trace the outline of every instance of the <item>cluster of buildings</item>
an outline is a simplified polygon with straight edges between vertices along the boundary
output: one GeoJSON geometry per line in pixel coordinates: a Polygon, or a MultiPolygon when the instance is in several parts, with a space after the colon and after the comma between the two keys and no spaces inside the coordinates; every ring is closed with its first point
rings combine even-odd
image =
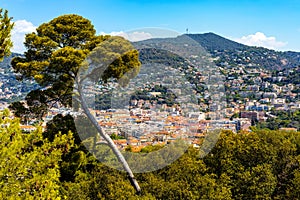
{"type": "MultiPolygon", "coordinates": [[[[139,90],[146,87],[143,91],[147,98],[124,99],[130,101],[119,107],[118,103],[122,104],[123,98],[116,96],[110,96],[115,99],[116,108],[104,109],[96,109],[91,107],[91,111],[99,124],[103,127],[107,134],[117,136],[114,140],[115,144],[122,150],[129,146],[138,150],[145,146],[159,144],[164,145],[180,139],[185,140],[196,147],[200,145],[201,139],[214,130],[219,129],[231,130],[236,133],[240,131],[250,131],[250,127],[257,122],[262,122],[274,116],[271,111],[275,110],[292,111],[300,109],[299,94],[295,91],[299,91],[300,84],[287,83],[286,77],[294,71],[290,70],[274,74],[270,71],[260,68],[241,65],[231,66],[227,63],[221,63],[221,67],[213,69],[209,67],[198,71],[192,66],[196,64],[192,62],[177,69],[181,77],[176,81],[174,74],[167,72],[159,72],[154,68],[139,75],[141,80],[137,80],[132,90],[139,90]],[[167,95],[160,91],[154,91],[149,89],[159,85],[168,88],[173,88],[171,90],[180,101],[165,103],[167,95]],[[193,96],[197,101],[189,101],[193,96]],[[201,84],[207,88],[201,89],[201,84]],[[186,81],[188,79],[194,81],[186,81]]],[[[110,85],[107,87],[87,85],[85,90],[91,104],[95,103],[95,95],[108,93],[115,88],[110,85]]],[[[20,96],[20,88],[2,88],[5,78],[0,83],[0,98],[10,98],[14,95],[20,96]]],[[[44,124],[57,114],[66,114],[71,112],[63,108],[54,108],[45,117],[44,124]]],[[[25,131],[33,130],[34,126],[26,124],[21,127],[25,131]]],[[[0,103],[0,110],[8,106],[6,103],[0,103]]],[[[165,71],[172,70],[165,67],[165,71]]],[[[127,95],[133,94],[131,90],[127,95]]]]}
{"type": "MultiPolygon", "coordinates": [[[[219,68],[226,74],[226,78],[215,82],[216,87],[220,85],[219,81],[224,82],[225,90],[218,93],[207,94],[211,98],[206,98],[206,91],[202,94],[194,94],[208,101],[201,102],[198,111],[190,112],[184,114],[178,105],[156,104],[158,102],[141,99],[135,99],[130,102],[129,110],[115,109],[108,112],[103,110],[94,111],[96,117],[99,122],[105,129],[108,134],[115,134],[120,136],[125,139],[115,140],[116,144],[121,148],[125,148],[129,145],[137,147],[141,147],[152,144],[166,144],[180,138],[185,140],[197,147],[201,144],[199,139],[204,137],[212,131],[217,129],[230,130],[236,133],[243,131],[250,131],[250,127],[256,123],[266,121],[270,118],[276,118],[271,111],[295,111],[300,109],[300,105],[299,94],[296,92],[300,85],[293,83],[287,83],[288,73],[294,73],[291,70],[274,75],[271,71],[255,67],[251,68],[241,65],[234,67],[219,68]],[[212,100],[215,94],[215,99],[220,99],[225,95],[227,100],[217,102],[212,100]]],[[[190,73],[194,76],[199,75],[198,80],[204,80],[200,73],[190,70],[190,73]]],[[[151,96],[160,96],[161,92],[151,92],[147,94],[151,96]]],[[[280,128],[283,130],[290,130],[297,131],[294,128],[280,128]]]]}
{"type": "Polygon", "coordinates": [[[300,96],[298,92],[300,87],[300,84],[296,84],[289,80],[288,79],[290,73],[300,73],[299,68],[292,69],[288,69],[284,71],[275,73],[271,70],[269,71],[265,69],[255,67],[250,69],[249,66],[239,65],[235,67],[231,67],[225,64],[226,66],[219,69],[227,74],[227,80],[225,85],[227,89],[226,93],[228,101],[228,107],[234,108],[238,112],[242,112],[246,111],[253,112],[267,113],[272,110],[280,110],[285,111],[289,110],[294,111],[300,108],[300,96]]]}

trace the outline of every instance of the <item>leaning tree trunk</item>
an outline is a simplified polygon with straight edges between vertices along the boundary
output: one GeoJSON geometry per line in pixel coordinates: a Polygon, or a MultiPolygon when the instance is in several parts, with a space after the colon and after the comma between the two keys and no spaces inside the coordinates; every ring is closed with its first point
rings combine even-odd
{"type": "Polygon", "coordinates": [[[89,119],[96,128],[100,135],[104,138],[108,145],[112,150],[113,152],[117,157],[117,158],[122,165],[124,169],[127,173],[129,177],[130,182],[137,192],[139,194],[141,191],[140,187],[137,181],[134,176],[132,171],[129,166],[123,155],[117,147],[113,141],[110,137],[110,136],[105,133],[105,132],[96,120],[94,116],[91,113],[88,107],[86,102],[82,96],[82,89],[80,85],[78,86],[80,102],[82,107],[82,108],[89,119]]]}

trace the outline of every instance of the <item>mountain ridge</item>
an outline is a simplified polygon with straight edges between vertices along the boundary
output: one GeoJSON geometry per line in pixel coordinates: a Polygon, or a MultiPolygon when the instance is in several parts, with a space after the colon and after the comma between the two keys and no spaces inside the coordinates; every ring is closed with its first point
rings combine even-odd
{"type": "Polygon", "coordinates": [[[296,67],[300,65],[300,52],[292,51],[280,51],[269,49],[264,47],[250,46],[239,43],[231,40],[224,37],[211,32],[208,33],[198,34],[184,34],[187,36],[196,41],[214,57],[220,57],[220,62],[215,64],[217,64],[226,62],[230,64],[238,64],[249,65],[250,63],[255,66],[264,68],[269,69],[274,69],[279,70],[285,68],[292,68],[296,67]]]}
{"type": "Polygon", "coordinates": [[[174,38],[153,38],[138,42],[137,43],[153,44],[161,42],[167,43],[182,42],[180,40],[188,36],[196,42],[203,48],[215,59],[215,63],[219,66],[223,66],[223,64],[231,66],[236,66],[240,64],[246,66],[262,68],[270,70],[281,70],[287,68],[292,68],[300,66],[300,52],[292,51],[278,51],[270,49],[264,47],[250,46],[233,41],[224,37],[211,32],[207,33],[193,34],[186,34],[180,35],[174,38]]]}
{"type": "Polygon", "coordinates": [[[188,36],[198,42],[201,46],[205,47],[206,46],[207,48],[207,50],[216,50],[220,49],[225,50],[241,50],[247,47],[247,45],[242,44],[226,38],[226,37],[221,36],[216,34],[212,32],[207,32],[209,33],[205,33],[185,34],[184,35],[188,36]],[[207,47],[205,42],[209,43],[211,41],[216,41],[218,42],[211,43],[209,47],[208,45],[207,47]],[[222,44],[224,46],[221,46],[221,42],[222,44]]]}

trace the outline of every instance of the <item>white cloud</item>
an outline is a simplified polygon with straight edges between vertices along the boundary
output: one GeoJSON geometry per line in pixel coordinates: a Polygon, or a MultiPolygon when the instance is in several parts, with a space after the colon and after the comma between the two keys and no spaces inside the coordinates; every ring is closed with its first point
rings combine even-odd
{"type": "Polygon", "coordinates": [[[14,29],[12,31],[12,36],[11,38],[13,42],[13,47],[11,51],[14,52],[20,53],[24,53],[25,49],[24,44],[23,44],[25,41],[25,36],[28,32],[29,33],[35,32],[36,28],[31,22],[24,20],[17,20],[19,21],[15,21],[14,29]]]}
{"type": "MultiPolygon", "coordinates": [[[[121,31],[119,32],[114,32],[108,33],[108,35],[119,36],[121,36],[127,39],[132,42],[140,41],[153,38],[153,37],[150,33],[144,32],[137,32],[139,31],[131,32],[125,32],[121,31]]],[[[99,34],[106,35],[107,35],[107,33],[102,32],[99,34]]]]}
{"type": "Polygon", "coordinates": [[[288,44],[287,42],[277,41],[277,39],[275,37],[271,36],[269,37],[265,35],[265,34],[261,32],[257,32],[257,33],[246,36],[240,37],[242,38],[235,39],[235,41],[246,45],[253,46],[265,47],[266,48],[279,50],[280,48],[284,47],[288,44]]]}
{"type": "MultiPolygon", "coordinates": [[[[22,53],[26,50],[24,45],[25,39],[25,35],[29,33],[36,32],[37,27],[32,24],[31,22],[24,20],[18,20],[13,23],[15,23],[14,28],[12,31],[12,36],[11,38],[13,42],[13,47],[11,51],[14,52],[18,53],[22,53]]],[[[153,36],[149,33],[142,31],[127,32],[119,31],[121,32],[116,32],[106,33],[102,32],[99,34],[106,35],[121,36],[133,42],[138,41],[149,39],[153,38],[153,36]]]]}

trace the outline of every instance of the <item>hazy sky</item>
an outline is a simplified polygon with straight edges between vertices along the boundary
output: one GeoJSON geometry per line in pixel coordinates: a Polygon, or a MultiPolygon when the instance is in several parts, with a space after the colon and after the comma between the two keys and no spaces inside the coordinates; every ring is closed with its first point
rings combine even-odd
{"type": "MultiPolygon", "coordinates": [[[[180,33],[185,33],[187,27],[190,33],[196,33],[213,32],[225,37],[250,45],[263,46],[280,50],[291,50],[300,51],[300,0],[184,0],[186,1],[172,0],[159,1],[153,0],[79,0],[50,0],[46,1],[36,0],[0,0],[0,7],[8,10],[10,15],[14,18],[16,25],[13,35],[13,39],[15,43],[14,51],[23,51],[22,43],[25,33],[31,32],[42,23],[47,22],[60,15],[73,13],[81,15],[91,20],[95,27],[98,33],[113,33],[117,32],[121,33],[126,31],[148,27],[156,27],[174,30],[180,33]]],[[[137,33],[139,38],[152,36],[147,33],[137,33]]]]}

